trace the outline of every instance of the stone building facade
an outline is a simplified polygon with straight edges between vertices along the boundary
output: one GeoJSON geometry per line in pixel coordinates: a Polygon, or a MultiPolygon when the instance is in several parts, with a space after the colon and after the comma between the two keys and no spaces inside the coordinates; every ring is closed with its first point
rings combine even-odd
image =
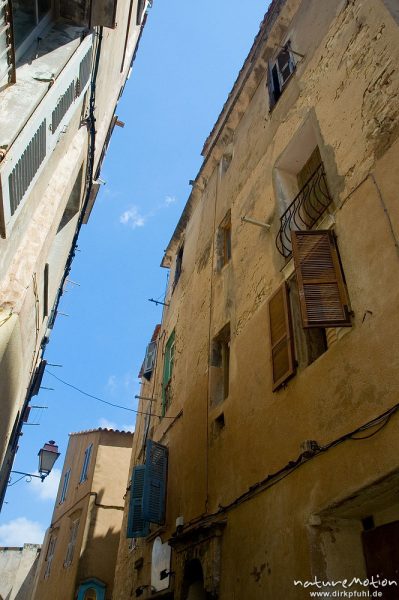
{"type": "Polygon", "coordinates": [[[133,436],[130,432],[100,429],[71,434],[62,473],[57,497],[50,526],[46,533],[39,562],[32,600],[69,600],[74,597],[80,600],[111,600],[115,564],[122,521],[125,489],[133,436]]]}
{"type": "Polygon", "coordinates": [[[28,417],[29,401],[38,391],[45,366],[44,352],[57,314],[58,303],[72,262],[81,225],[87,222],[101,183],[101,167],[114,127],[124,125],[115,114],[118,101],[122,94],[146,18],[148,0],[35,0],[31,2],[4,0],[0,11],[0,508],[24,421],[28,417]]]}
{"type": "MultiPolygon", "coordinates": [[[[397,3],[386,0],[273,0],[225,105],[203,149],[204,161],[161,264],[171,271],[161,326],[146,356],[139,415],[137,421],[114,588],[114,600],[138,597],[189,600],[208,598],[258,600],[262,598],[293,600],[310,598],[306,582],[318,580],[335,581],[338,592],[355,577],[351,590],[368,591],[363,581],[373,575],[399,582],[397,567],[399,512],[398,391],[399,213],[397,200],[399,136],[399,40],[397,3]]],[[[394,584],[384,589],[384,598],[398,598],[394,584]]]]}
{"type": "Polygon", "coordinates": [[[34,582],[41,546],[36,544],[24,544],[24,547],[0,547],[0,600],[30,600],[34,582]]]}

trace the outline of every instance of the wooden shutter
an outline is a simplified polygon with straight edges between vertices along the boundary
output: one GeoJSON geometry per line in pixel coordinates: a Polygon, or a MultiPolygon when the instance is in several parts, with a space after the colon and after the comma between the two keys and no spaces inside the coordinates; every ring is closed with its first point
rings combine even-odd
{"type": "Polygon", "coordinates": [[[168,457],[168,448],[149,439],[146,446],[146,460],[145,464],[146,468],[144,485],[143,500],[143,515],[146,520],[153,523],[163,524],[165,519],[166,490],[168,457]]]}
{"type": "Polygon", "coordinates": [[[142,509],[145,474],[146,469],[145,465],[138,465],[133,469],[130,493],[130,498],[127,528],[127,538],[131,538],[146,537],[149,532],[149,524],[144,518],[142,509]]]}
{"type": "Polygon", "coordinates": [[[295,356],[293,340],[291,314],[288,297],[287,285],[285,281],[270,299],[268,304],[269,314],[269,325],[271,349],[271,354],[273,381],[273,391],[283,384],[285,381],[295,373],[295,356]]]}
{"type": "Polygon", "coordinates": [[[157,345],[155,341],[152,341],[147,347],[145,359],[144,361],[143,372],[144,375],[149,374],[152,372],[154,367],[156,354],[157,345]]]}
{"type": "Polygon", "coordinates": [[[292,248],[297,278],[303,326],[307,328],[312,327],[334,327],[351,326],[348,298],[339,260],[334,234],[331,230],[317,230],[313,231],[291,231],[292,248]]]}

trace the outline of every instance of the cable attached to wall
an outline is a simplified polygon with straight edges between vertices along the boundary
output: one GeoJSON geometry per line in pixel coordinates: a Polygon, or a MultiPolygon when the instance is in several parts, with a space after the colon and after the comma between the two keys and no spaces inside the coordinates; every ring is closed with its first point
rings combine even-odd
{"type": "Polygon", "coordinates": [[[52,372],[47,371],[47,373],[63,384],[86,396],[113,407],[117,408],[138,414],[148,415],[151,416],[161,418],[175,419],[175,416],[161,417],[163,416],[154,413],[141,411],[107,401],[95,395],[85,391],[78,387],[60,378],[52,372]]]}
{"type": "Polygon", "coordinates": [[[228,512],[237,506],[243,503],[259,493],[274,486],[292,473],[297,469],[311,460],[346,441],[360,441],[368,439],[379,433],[389,422],[394,414],[398,412],[399,408],[399,403],[398,403],[377,417],[365,423],[349,433],[345,434],[323,446],[319,446],[316,442],[313,442],[311,451],[304,451],[294,460],[288,462],[287,464],[277,471],[268,475],[260,481],[250,486],[250,488],[227,505],[219,505],[219,509],[213,513],[208,515],[203,514],[187,523],[185,530],[191,526],[204,524],[210,520],[228,512]],[[368,430],[379,425],[381,425],[377,430],[366,436],[356,437],[357,434],[368,430]]]}

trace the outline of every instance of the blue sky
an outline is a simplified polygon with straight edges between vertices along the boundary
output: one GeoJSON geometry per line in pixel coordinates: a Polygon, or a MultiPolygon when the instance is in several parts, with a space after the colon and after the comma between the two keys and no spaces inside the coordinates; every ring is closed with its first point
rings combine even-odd
{"type": "MultiPolygon", "coordinates": [[[[58,316],[46,354],[47,361],[63,367],[48,367],[47,371],[80,388],[107,401],[133,408],[137,406],[134,396],[139,390],[138,374],[146,347],[155,325],[161,318],[161,307],[148,302],[148,298],[162,298],[167,283],[167,271],[159,267],[165,249],[190,192],[189,180],[195,178],[201,164],[200,149],[213,126],[255,37],[269,2],[250,0],[207,0],[185,2],[155,0],[149,15],[131,77],[116,112],[125,124],[124,129],[115,128],[101,176],[107,183],[102,187],[88,225],[83,227],[70,279],[80,285],[69,284],[60,304],[60,311],[70,316],[58,316]]],[[[110,407],[82,395],[46,374],[42,385],[54,390],[41,390],[33,404],[49,407],[32,411],[31,421],[41,424],[25,426],[14,468],[18,470],[33,472],[37,469],[37,452],[46,440],[55,439],[62,453],[52,475],[42,484],[39,480],[22,481],[9,488],[0,518],[0,545],[20,545],[27,541],[39,543],[50,520],[69,433],[104,426],[123,428],[134,427],[134,413],[110,407]]]]}

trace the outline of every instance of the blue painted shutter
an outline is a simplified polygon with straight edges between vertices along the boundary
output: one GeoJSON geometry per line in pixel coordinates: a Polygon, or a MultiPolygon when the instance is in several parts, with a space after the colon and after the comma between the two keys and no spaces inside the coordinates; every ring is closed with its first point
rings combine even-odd
{"type": "Polygon", "coordinates": [[[153,523],[163,524],[165,520],[166,492],[168,457],[168,448],[151,440],[147,440],[146,452],[145,475],[143,498],[143,515],[146,520],[153,523]]]}
{"type": "Polygon", "coordinates": [[[147,536],[149,532],[149,522],[144,520],[142,507],[143,503],[143,495],[146,465],[138,465],[133,470],[130,494],[130,499],[127,528],[127,538],[134,538],[147,536]]]}

